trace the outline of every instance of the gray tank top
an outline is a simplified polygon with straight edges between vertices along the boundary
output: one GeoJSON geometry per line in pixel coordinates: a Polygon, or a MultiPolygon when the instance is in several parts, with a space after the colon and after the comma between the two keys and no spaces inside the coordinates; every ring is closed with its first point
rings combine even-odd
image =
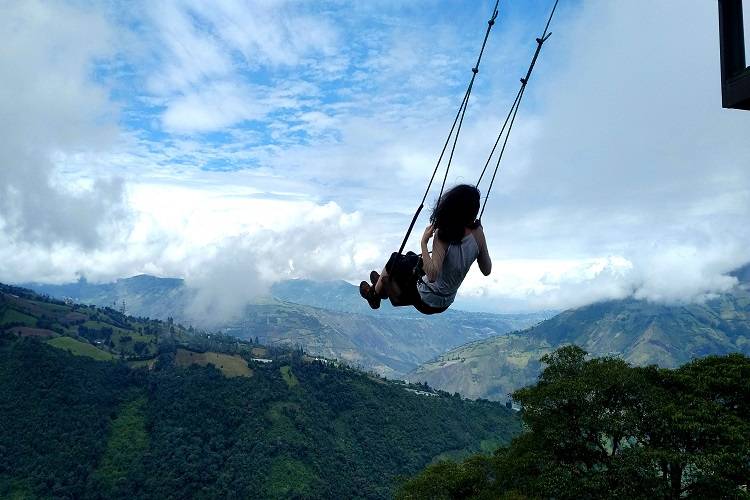
{"type": "Polygon", "coordinates": [[[472,233],[462,239],[460,243],[453,243],[448,245],[441,269],[435,282],[431,283],[425,278],[417,286],[422,301],[429,306],[437,308],[447,307],[453,303],[457,292],[471,266],[478,256],[480,249],[472,233]]]}

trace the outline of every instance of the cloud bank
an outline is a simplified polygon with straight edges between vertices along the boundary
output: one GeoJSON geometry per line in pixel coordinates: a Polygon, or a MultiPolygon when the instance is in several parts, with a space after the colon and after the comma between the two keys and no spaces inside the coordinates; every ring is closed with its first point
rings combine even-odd
{"type": "MultiPolygon", "coordinates": [[[[0,124],[0,281],[66,281],[82,275],[95,282],[140,273],[185,277],[196,292],[194,316],[232,315],[275,280],[292,277],[357,280],[380,267],[402,238],[464,89],[491,4],[433,3],[239,2],[224,0],[210,5],[194,1],[142,3],[127,8],[115,2],[100,11],[60,3],[28,2],[5,5],[0,25],[10,48],[0,54],[0,74],[7,82],[0,96],[0,110],[12,119],[0,124]]],[[[491,278],[470,272],[458,306],[492,311],[571,307],[598,300],[631,296],[666,302],[695,301],[734,286],[725,273],[750,260],[750,141],[750,114],[721,110],[716,9],[709,1],[574,2],[562,6],[530,87],[483,222],[495,265],[491,278]]],[[[449,182],[474,182],[534,48],[533,38],[550,7],[546,2],[506,1],[474,92],[449,182]]],[[[416,249],[427,209],[409,243],[416,249]]]]}
{"type": "Polygon", "coordinates": [[[77,183],[61,182],[57,177],[56,161],[61,154],[85,150],[107,150],[116,134],[115,108],[109,101],[106,89],[90,79],[94,60],[111,55],[111,31],[107,22],[98,14],[61,4],[30,1],[4,3],[0,10],[0,33],[4,34],[4,47],[0,54],[0,73],[3,83],[0,93],[0,188],[0,225],[5,237],[15,242],[26,242],[49,246],[56,242],[74,243],[86,249],[92,249],[99,245],[114,221],[125,216],[122,210],[123,185],[121,180],[110,178],[89,178],[77,183]]]}

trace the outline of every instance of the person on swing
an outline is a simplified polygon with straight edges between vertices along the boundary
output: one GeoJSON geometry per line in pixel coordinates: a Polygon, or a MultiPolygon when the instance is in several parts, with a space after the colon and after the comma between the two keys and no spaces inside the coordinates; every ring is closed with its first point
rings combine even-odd
{"type": "Polygon", "coordinates": [[[423,234],[421,241],[421,256],[409,251],[405,256],[394,251],[381,274],[373,270],[369,276],[372,284],[362,281],[359,288],[360,294],[374,310],[379,308],[381,300],[388,298],[394,306],[413,306],[423,314],[434,314],[444,312],[453,302],[459,288],[473,263],[477,261],[481,272],[486,276],[490,274],[492,265],[481,223],[477,218],[480,206],[480,192],[475,186],[462,184],[452,188],[441,196],[432,211],[430,222],[423,234]],[[432,252],[428,251],[428,243],[433,237],[432,252]]]}

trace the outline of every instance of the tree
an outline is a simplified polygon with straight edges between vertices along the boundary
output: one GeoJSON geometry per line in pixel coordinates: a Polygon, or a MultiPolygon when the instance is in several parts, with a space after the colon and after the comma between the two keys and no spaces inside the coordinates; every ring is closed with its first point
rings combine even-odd
{"type": "Polygon", "coordinates": [[[136,354],[141,355],[147,350],[147,344],[144,342],[140,341],[136,341],[133,346],[133,349],[136,354]]]}
{"type": "Polygon", "coordinates": [[[548,498],[596,498],[615,497],[675,499],[684,498],[749,498],[747,489],[750,467],[750,358],[737,354],[722,357],[714,356],[695,361],[676,370],[632,367],[620,359],[608,357],[587,360],[585,351],[575,346],[566,346],[541,358],[546,365],[536,385],[516,391],[512,398],[523,406],[522,417],[528,431],[515,439],[509,447],[499,449],[490,459],[492,466],[483,473],[471,464],[484,463],[477,457],[461,464],[443,464],[431,467],[402,486],[399,494],[404,498],[509,498],[515,495],[548,498]]]}
{"type": "Polygon", "coordinates": [[[644,420],[648,395],[643,371],[632,368],[620,359],[608,357],[585,361],[586,352],[576,346],[567,346],[543,357],[541,361],[547,364],[536,385],[515,392],[512,398],[523,406],[523,418],[532,435],[525,447],[532,445],[532,455],[538,458],[533,468],[541,473],[537,485],[541,494],[559,495],[560,481],[565,480],[564,496],[577,497],[605,493],[609,496],[641,489],[649,482],[650,468],[642,460],[638,448],[642,432],[640,425],[644,420]]]}
{"type": "Polygon", "coordinates": [[[700,497],[732,497],[737,495],[738,487],[746,485],[750,476],[750,383],[750,359],[737,353],[725,357],[713,356],[694,361],[676,370],[653,370],[650,376],[655,395],[645,428],[645,449],[654,464],[658,466],[663,489],[667,491],[666,497],[678,499],[685,496],[700,497]]]}

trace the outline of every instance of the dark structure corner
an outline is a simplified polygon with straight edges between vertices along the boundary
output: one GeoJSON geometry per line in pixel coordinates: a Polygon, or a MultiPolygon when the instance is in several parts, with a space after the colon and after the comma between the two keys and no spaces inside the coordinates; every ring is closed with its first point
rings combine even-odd
{"type": "Polygon", "coordinates": [[[722,106],[726,108],[750,110],[750,69],[747,65],[745,50],[744,31],[742,0],[718,0],[721,59],[722,106]]]}

